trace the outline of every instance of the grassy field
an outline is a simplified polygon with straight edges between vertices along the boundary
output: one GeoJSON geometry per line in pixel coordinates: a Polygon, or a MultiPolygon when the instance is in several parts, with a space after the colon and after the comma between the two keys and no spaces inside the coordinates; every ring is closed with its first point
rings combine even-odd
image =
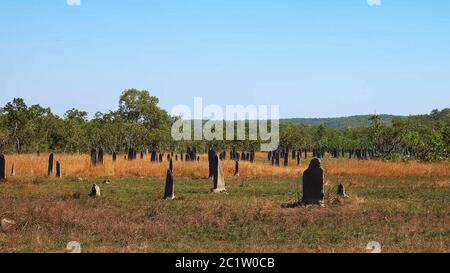
{"type": "MultiPolygon", "coordinates": [[[[123,159],[123,155],[118,157],[117,162],[113,163],[110,155],[106,155],[104,163],[94,167],[90,166],[90,156],[81,154],[55,154],[55,161],[61,161],[63,176],[75,178],[99,178],[120,177],[124,178],[135,177],[150,177],[161,178],[165,177],[168,164],[165,156],[163,164],[150,164],[149,154],[142,159],[131,161],[123,159]]],[[[332,159],[328,158],[322,162],[328,175],[341,176],[388,177],[438,177],[445,178],[450,177],[450,163],[436,163],[430,164],[414,162],[387,162],[375,160],[362,160],[332,159]]],[[[302,160],[302,166],[297,166],[295,160],[289,160],[289,168],[272,166],[268,161],[266,153],[256,153],[258,165],[240,161],[240,177],[255,179],[263,177],[284,178],[296,178],[301,177],[303,171],[307,168],[312,155],[310,153],[307,161],[302,160]]],[[[17,177],[29,179],[34,178],[47,178],[48,154],[42,154],[38,156],[34,154],[6,155],[6,167],[7,171],[11,170],[13,164],[14,164],[17,177]]],[[[208,168],[207,155],[202,153],[200,162],[174,161],[176,176],[198,179],[203,178],[208,174],[208,168]]],[[[223,163],[225,175],[229,177],[233,177],[235,164],[233,160],[225,160],[223,163]]]]}
{"type": "Polygon", "coordinates": [[[83,252],[365,252],[368,241],[379,241],[383,252],[450,252],[450,177],[445,175],[419,175],[415,177],[406,174],[395,177],[371,175],[357,175],[336,172],[326,176],[326,209],[284,208],[297,200],[301,182],[299,178],[263,177],[227,178],[228,194],[216,195],[210,193],[211,182],[203,178],[190,178],[176,177],[175,192],[177,199],[170,201],[162,200],[164,181],[158,177],[112,178],[112,185],[102,184],[103,178],[98,177],[86,178],[81,182],[75,177],[59,180],[28,176],[11,178],[5,183],[0,183],[0,217],[15,220],[17,224],[11,229],[0,233],[0,252],[64,252],[68,241],[79,241],[83,252]],[[335,194],[338,183],[344,183],[351,199],[337,199],[335,194]],[[99,184],[102,190],[102,198],[89,198],[88,194],[93,183],[99,184]]]}

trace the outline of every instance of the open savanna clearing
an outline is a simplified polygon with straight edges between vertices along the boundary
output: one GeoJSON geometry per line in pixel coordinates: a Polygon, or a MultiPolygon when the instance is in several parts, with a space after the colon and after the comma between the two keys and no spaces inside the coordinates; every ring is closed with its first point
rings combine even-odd
{"type": "Polygon", "coordinates": [[[64,179],[46,178],[45,156],[26,168],[21,166],[20,156],[8,156],[15,161],[17,175],[0,184],[0,217],[16,221],[15,227],[0,233],[0,252],[64,252],[69,241],[80,241],[83,252],[365,252],[369,241],[379,241],[383,252],[450,252],[450,178],[448,164],[392,163],[373,161],[323,160],[326,177],[326,208],[285,208],[296,201],[301,194],[301,174],[304,168],[295,166],[286,167],[272,167],[260,159],[257,164],[243,163],[240,178],[231,177],[232,161],[225,161],[225,169],[228,194],[210,194],[211,181],[207,179],[207,162],[175,163],[175,200],[162,200],[166,162],[151,164],[146,160],[130,162],[119,160],[113,172],[110,161],[96,168],[89,167],[89,159],[83,156],[78,160],[79,168],[67,158],[62,157],[64,179]],[[336,192],[339,182],[346,186],[350,199],[337,199],[336,192]],[[101,187],[101,198],[92,198],[87,196],[94,182],[101,187]],[[105,178],[111,178],[112,184],[102,183],[105,178]],[[34,167],[33,174],[24,172],[34,167]]]}
{"type": "MultiPolygon", "coordinates": [[[[124,155],[118,155],[116,163],[112,161],[111,155],[105,155],[104,163],[96,166],[91,166],[89,155],[79,154],[55,154],[54,161],[61,161],[63,177],[77,178],[148,177],[165,177],[168,166],[167,159],[164,155],[162,163],[150,163],[150,155],[145,155],[143,159],[130,160],[124,159],[124,155]]],[[[374,160],[338,159],[327,158],[322,162],[327,174],[336,176],[345,175],[368,177],[450,177],[450,163],[419,163],[414,161],[406,162],[394,162],[374,160]]],[[[271,165],[267,158],[267,153],[256,153],[256,165],[245,161],[240,161],[240,177],[253,179],[262,177],[285,178],[300,178],[303,172],[308,166],[313,154],[308,154],[308,160],[302,159],[302,166],[297,166],[295,160],[289,160],[289,167],[279,167],[271,165]]],[[[6,169],[8,173],[14,164],[16,177],[28,179],[47,177],[48,159],[49,154],[15,154],[6,156],[6,169]]],[[[201,154],[199,162],[174,161],[174,173],[176,177],[203,178],[208,175],[208,160],[206,154],[201,154]]],[[[223,160],[224,175],[231,178],[234,174],[235,165],[233,160],[223,160]]]]}

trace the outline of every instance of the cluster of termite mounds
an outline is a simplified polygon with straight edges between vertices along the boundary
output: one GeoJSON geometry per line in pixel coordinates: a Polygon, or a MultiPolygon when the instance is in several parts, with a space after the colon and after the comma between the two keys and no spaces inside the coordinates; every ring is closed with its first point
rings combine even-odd
{"type": "MultiPolygon", "coordinates": [[[[55,175],[56,178],[62,178],[62,169],[61,162],[57,160],[55,165],[54,155],[52,152],[49,156],[48,161],[47,177],[52,177],[55,175]]],[[[6,160],[6,156],[2,154],[0,154],[0,181],[4,181],[7,179],[6,160]]],[[[11,170],[10,175],[11,177],[15,177],[16,175],[15,163],[13,162],[11,166],[11,170]]]]}
{"type": "MultiPolygon", "coordinates": [[[[309,166],[303,174],[302,184],[303,190],[303,195],[299,200],[297,204],[301,206],[324,206],[324,200],[325,192],[324,187],[325,175],[321,163],[321,158],[325,153],[320,150],[314,150],[312,159],[309,166]]],[[[227,193],[222,161],[226,160],[228,152],[224,151],[219,153],[210,147],[207,151],[208,157],[208,177],[212,182],[212,187],[211,192],[216,193],[227,193]]],[[[167,159],[169,163],[166,175],[164,191],[164,199],[169,200],[175,199],[174,188],[175,190],[174,160],[199,161],[200,159],[195,148],[188,148],[185,154],[180,153],[180,157],[172,152],[167,154],[167,159]]],[[[239,153],[234,149],[229,152],[230,159],[235,161],[234,177],[239,177],[239,167],[240,161],[256,162],[255,150],[239,153]]],[[[284,166],[289,166],[289,149],[283,149],[268,153],[267,159],[274,165],[280,166],[282,157],[284,161],[284,166]]],[[[55,161],[55,157],[52,152],[48,158],[48,165],[47,176],[50,177],[62,178],[62,165],[60,161],[55,161]]],[[[96,149],[92,148],[90,155],[90,160],[92,167],[103,163],[105,154],[102,148],[96,149]]],[[[5,181],[7,177],[6,168],[6,155],[0,154],[0,181],[5,181]]],[[[307,159],[307,151],[293,150],[291,154],[291,159],[296,161],[297,165],[301,165],[303,155],[307,159]]],[[[150,162],[162,162],[164,157],[163,153],[152,150],[150,153],[150,162]]],[[[101,192],[100,187],[94,183],[88,195],[92,197],[101,197],[101,192]]],[[[138,154],[135,149],[130,148],[125,159],[130,160],[136,160],[138,154]]],[[[339,184],[337,192],[337,196],[343,198],[348,198],[343,184],[339,184]]],[[[357,151],[356,156],[364,158],[368,153],[357,151]]],[[[12,162],[11,176],[15,176],[15,166],[12,162]]],[[[113,151],[112,156],[113,163],[117,160],[117,154],[113,151]]],[[[333,151],[331,156],[338,156],[339,152],[333,151]]],[[[140,151],[139,158],[144,159],[144,153],[140,151]]],[[[110,179],[104,183],[110,185],[110,179]]],[[[352,155],[353,151],[348,154],[352,155]]]]}

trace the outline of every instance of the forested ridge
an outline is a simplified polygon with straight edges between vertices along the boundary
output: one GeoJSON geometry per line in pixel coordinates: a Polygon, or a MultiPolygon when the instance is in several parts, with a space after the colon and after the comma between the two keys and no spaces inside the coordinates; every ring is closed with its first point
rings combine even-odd
{"type": "MultiPolygon", "coordinates": [[[[356,115],[354,116],[343,117],[325,118],[301,118],[281,119],[279,123],[288,123],[301,124],[313,126],[318,126],[322,125],[327,128],[337,129],[341,129],[363,127],[369,127],[371,124],[370,119],[371,115],[356,115]]],[[[400,118],[403,116],[387,115],[379,115],[382,124],[388,125],[392,125],[392,120],[396,118],[400,118]]]]}

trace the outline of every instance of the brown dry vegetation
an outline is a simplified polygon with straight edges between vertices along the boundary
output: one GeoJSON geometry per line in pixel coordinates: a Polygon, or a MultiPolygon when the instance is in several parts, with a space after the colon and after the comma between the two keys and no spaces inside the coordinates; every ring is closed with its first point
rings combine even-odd
{"type": "MultiPolygon", "coordinates": [[[[55,159],[61,162],[64,176],[73,178],[130,177],[164,177],[167,169],[167,162],[159,163],[151,164],[147,155],[143,160],[139,159],[132,161],[125,160],[122,156],[118,156],[117,162],[113,163],[110,155],[106,155],[104,164],[94,167],[90,167],[90,160],[88,155],[70,154],[56,154],[55,159]]],[[[371,160],[364,161],[354,160],[334,160],[330,159],[324,161],[324,167],[329,175],[347,175],[367,177],[450,177],[450,163],[387,162],[371,160]]],[[[291,159],[289,168],[272,166],[265,160],[267,156],[263,153],[257,154],[258,164],[252,164],[245,162],[240,162],[240,176],[246,178],[270,177],[299,178],[309,162],[303,162],[302,166],[297,167],[295,162],[291,159]]],[[[47,172],[47,161],[48,155],[44,154],[38,156],[34,154],[7,156],[7,169],[10,170],[13,162],[15,165],[17,177],[45,177],[47,172]]],[[[201,162],[175,162],[175,172],[177,177],[204,178],[208,171],[207,155],[201,155],[201,162]]],[[[234,172],[234,162],[227,159],[224,163],[224,171],[227,176],[232,176],[234,172]]]]}
{"type": "Polygon", "coordinates": [[[261,154],[257,164],[241,163],[241,178],[232,178],[233,163],[229,160],[225,164],[228,195],[215,195],[210,193],[211,182],[206,179],[207,167],[205,155],[199,163],[175,162],[175,201],[162,201],[164,182],[163,175],[168,163],[150,164],[147,159],[130,162],[120,159],[113,165],[108,156],[104,166],[90,168],[88,155],[56,155],[56,160],[61,160],[66,178],[59,180],[46,178],[47,155],[12,155],[7,157],[9,167],[15,162],[17,176],[0,185],[0,217],[17,221],[13,229],[0,232],[0,252],[64,252],[68,241],[80,241],[83,252],[365,252],[367,243],[374,240],[381,243],[383,252],[450,252],[450,176],[448,164],[397,163],[325,159],[324,164],[326,175],[326,209],[284,208],[301,196],[299,176],[304,168],[293,166],[287,168],[270,166],[264,161],[265,155],[261,154]],[[345,183],[350,199],[338,199],[335,194],[338,183],[345,183]],[[94,199],[87,196],[93,182],[102,187],[102,197],[94,199]],[[112,178],[112,185],[101,183],[106,176],[112,178]],[[85,181],[78,181],[76,177],[83,177],[85,181]]]}

